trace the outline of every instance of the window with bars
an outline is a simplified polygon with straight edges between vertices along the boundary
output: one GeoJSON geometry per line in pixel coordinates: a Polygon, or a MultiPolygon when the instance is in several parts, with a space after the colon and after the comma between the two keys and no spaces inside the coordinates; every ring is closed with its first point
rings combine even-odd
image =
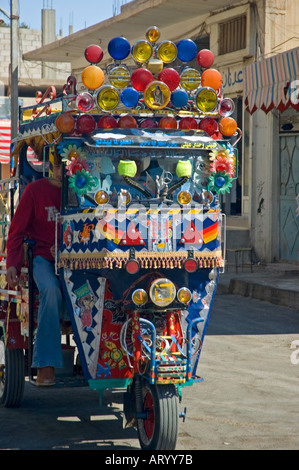
{"type": "Polygon", "coordinates": [[[219,24],[219,55],[233,52],[239,50],[246,48],[246,15],[243,15],[219,24]]]}

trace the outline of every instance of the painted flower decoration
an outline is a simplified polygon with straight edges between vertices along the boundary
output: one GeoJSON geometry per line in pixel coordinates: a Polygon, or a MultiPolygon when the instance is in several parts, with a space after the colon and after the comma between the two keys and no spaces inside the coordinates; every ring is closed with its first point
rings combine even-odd
{"type": "Polygon", "coordinates": [[[230,175],[230,174],[224,172],[218,171],[217,172],[212,174],[209,178],[209,190],[214,191],[218,194],[219,193],[224,194],[225,192],[229,192],[231,187],[232,187],[232,179],[230,175]]]}
{"type": "Polygon", "coordinates": [[[219,158],[213,160],[210,165],[210,170],[213,174],[219,172],[217,171],[224,172],[233,176],[234,172],[234,167],[231,160],[229,160],[225,157],[217,157],[219,158]]]}
{"type": "Polygon", "coordinates": [[[67,171],[67,175],[70,176],[76,174],[77,170],[81,171],[83,169],[87,171],[90,169],[89,165],[86,161],[82,160],[79,156],[78,158],[72,157],[70,161],[69,160],[66,167],[67,171]]]}
{"type": "Polygon", "coordinates": [[[232,156],[230,150],[223,147],[221,150],[217,149],[211,150],[213,151],[209,153],[210,159],[212,161],[214,161],[216,159],[223,158],[227,158],[227,160],[232,161],[232,156]]]}
{"type": "Polygon", "coordinates": [[[86,154],[83,149],[75,144],[69,143],[71,144],[66,145],[60,153],[63,161],[67,161],[72,159],[73,158],[78,159],[76,158],[80,158],[82,159],[86,158],[86,154]]]}
{"type": "Polygon", "coordinates": [[[76,193],[80,196],[86,194],[94,188],[96,187],[96,181],[90,173],[84,169],[80,170],[77,170],[75,174],[72,175],[69,179],[69,187],[76,193]]]}

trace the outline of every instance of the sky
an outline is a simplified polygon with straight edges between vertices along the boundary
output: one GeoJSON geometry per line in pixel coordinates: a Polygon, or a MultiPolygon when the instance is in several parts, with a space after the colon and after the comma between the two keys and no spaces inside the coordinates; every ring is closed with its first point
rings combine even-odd
{"type": "MultiPolygon", "coordinates": [[[[19,0],[19,8],[20,24],[25,23],[31,29],[41,29],[41,10],[44,8],[51,8],[56,10],[56,34],[58,34],[61,29],[64,37],[69,34],[69,25],[73,25],[73,33],[86,28],[113,16],[114,7],[126,2],[114,0],[19,0]]],[[[0,0],[0,7],[8,13],[10,13],[10,0],[0,0]]],[[[7,22],[7,18],[0,12],[0,18],[7,22]]]]}

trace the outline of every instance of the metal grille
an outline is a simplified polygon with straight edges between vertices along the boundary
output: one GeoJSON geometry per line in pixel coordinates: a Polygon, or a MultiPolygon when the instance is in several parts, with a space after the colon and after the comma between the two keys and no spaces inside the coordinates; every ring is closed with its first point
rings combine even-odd
{"type": "Polygon", "coordinates": [[[246,15],[243,15],[219,24],[219,53],[220,55],[243,49],[246,47],[246,15]]]}

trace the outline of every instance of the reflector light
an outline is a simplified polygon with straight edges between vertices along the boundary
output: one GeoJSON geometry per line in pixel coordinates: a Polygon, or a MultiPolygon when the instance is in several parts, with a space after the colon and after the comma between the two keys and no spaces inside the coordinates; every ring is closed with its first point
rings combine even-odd
{"type": "Polygon", "coordinates": [[[176,59],[177,55],[177,48],[175,44],[171,41],[165,40],[160,43],[157,48],[157,55],[160,60],[164,63],[170,63],[174,61],[176,59]]]}
{"type": "Polygon", "coordinates": [[[146,291],[143,289],[138,289],[134,291],[132,295],[132,300],[135,305],[139,306],[143,305],[147,302],[148,298],[146,291]]]}
{"type": "Polygon", "coordinates": [[[119,93],[118,92],[116,88],[110,85],[106,85],[102,87],[101,87],[98,92],[96,98],[96,102],[99,107],[100,108],[104,111],[109,111],[113,110],[118,106],[120,99],[119,93]]]}
{"type": "Polygon", "coordinates": [[[91,110],[93,107],[95,103],[94,104],[94,99],[92,95],[89,93],[86,92],[79,94],[76,99],[76,105],[79,110],[83,112],[87,112],[91,110]]]}
{"type": "Polygon", "coordinates": [[[126,66],[118,66],[116,67],[115,67],[109,72],[108,77],[111,84],[115,87],[120,89],[124,88],[129,84],[130,80],[130,73],[126,66]]]}
{"type": "Polygon", "coordinates": [[[198,266],[197,261],[192,258],[188,259],[187,259],[184,264],[184,268],[187,272],[191,273],[195,272],[198,268],[198,266]]]}
{"type": "Polygon", "coordinates": [[[160,37],[160,30],[155,26],[151,26],[146,30],[146,34],[145,35],[149,42],[150,41],[152,43],[156,42],[160,37]]]}
{"type": "Polygon", "coordinates": [[[181,77],[180,81],[181,85],[185,90],[189,91],[193,91],[198,88],[201,82],[199,70],[198,72],[196,69],[188,68],[181,73],[181,77]]]}
{"type": "Polygon", "coordinates": [[[139,271],[140,267],[138,262],[135,260],[129,260],[126,264],[126,271],[130,274],[135,274],[139,271]]]}
{"type": "Polygon", "coordinates": [[[214,110],[217,104],[217,95],[214,89],[207,87],[203,87],[205,88],[200,88],[198,92],[197,93],[195,100],[196,101],[196,105],[200,111],[205,112],[210,112],[214,110]]]}
{"type": "Polygon", "coordinates": [[[170,91],[167,85],[160,81],[152,81],[146,88],[144,92],[144,101],[147,106],[152,109],[162,109],[167,106],[170,100],[170,91]]]}
{"type": "Polygon", "coordinates": [[[188,288],[184,287],[180,288],[177,294],[177,297],[180,302],[186,305],[187,304],[191,301],[192,296],[191,292],[188,288]]]}
{"type": "Polygon", "coordinates": [[[140,40],[135,43],[132,47],[132,54],[135,60],[140,63],[144,63],[148,61],[151,57],[153,52],[152,46],[149,41],[144,40],[140,40]]]}

